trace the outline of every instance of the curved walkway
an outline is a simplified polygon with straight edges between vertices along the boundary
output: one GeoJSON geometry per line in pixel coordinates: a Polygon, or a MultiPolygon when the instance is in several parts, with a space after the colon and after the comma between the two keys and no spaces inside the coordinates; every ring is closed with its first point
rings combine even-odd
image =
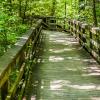
{"type": "Polygon", "coordinates": [[[44,53],[42,57],[42,61],[39,63],[37,63],[35,67],[31,76],[30,84],[28,87],[26,94],[27,100],[29,99],[30,100],[100,100],[100,65],[98,65],[94,59],[92,59],[90,55],[81,47],[80,46],[74,37],[66,33],[61,32],[49,31],[43,31],[46,35],[46,39],[44,53]]]}

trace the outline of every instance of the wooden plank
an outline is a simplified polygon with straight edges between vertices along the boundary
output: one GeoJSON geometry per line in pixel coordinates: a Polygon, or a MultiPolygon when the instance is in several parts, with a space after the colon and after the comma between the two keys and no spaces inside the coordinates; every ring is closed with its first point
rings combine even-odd
{"type": "Polygon", "coordinates": [[[22,86],[22,88],[19,95],[18,100],[22,100],[23,95],[26,84],[26,81],[25,81],[22,86]]]}
{"type": "Polygon", "coordinates": [[[4,100],[6,99],[6,96],[8,92],[8,79],[3,85],[1,89],[1,99],[4,100]]]}
{"type": "Polygon", "coordinates": [[[0,89],[2,87],[4,83],[8,80],[9,74],[11,72],[10,69],[5,72],[0,80],[0,89]]]}

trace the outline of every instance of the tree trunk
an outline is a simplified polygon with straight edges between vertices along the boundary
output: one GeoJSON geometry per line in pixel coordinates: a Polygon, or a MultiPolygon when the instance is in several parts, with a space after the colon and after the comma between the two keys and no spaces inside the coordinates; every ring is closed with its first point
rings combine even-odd
{"type": "Polygon", "coordinates": [[[65,14],[64,25],[64,30],[65,28],[66,24],[65,26],[66,22],[66,9],[67,11],[66,6],[66,0],[65,3],[65,14]]]}
{"type": "Polygon", "coordinates": [[[21,17],[22,16],[21,11],[22,9],[21,8],[22,2],[23,1],[19,0],[19,17],[21,17]]]}
{"type": "Polygon", "coordinates": [[[56,0],[53,0],[52,3],[51,15],[52,16],[56,15],[55,14],[56,6],[56,0]]]}
{"type": "Polygon", "coordinates": [[[93,0],[93,16],[94,26],[97,26],[98,25],[97,21],[96,8],[96,2],[97,1],[93,0]]]}
{"type": "Polygon", "coordinates": [[[25,1],[25,6],[23,16],[23,24],[25,22],[26,14],[28,4],[28,0],[25,1]]]}

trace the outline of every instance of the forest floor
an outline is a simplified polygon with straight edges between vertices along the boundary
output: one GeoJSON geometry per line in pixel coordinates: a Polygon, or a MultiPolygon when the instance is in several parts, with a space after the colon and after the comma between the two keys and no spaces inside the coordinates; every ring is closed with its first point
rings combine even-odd
{"type": "Polygon", "coordinates": [[[25,95],[27,99],[28,100],[100,100],[100,65],[98,65],[96,61],[90,56],[88,52],[87,52],[80,46],[78,42],[74,37],[67,33],[61,32],[52,31],[48,31],[44,30],[43,33],[47,34],[46,35],[44,52],[42,56],[42,58],[41,62],[37,63],[34,68],[31,76],[30,83],[28,87],[25,95]]]}

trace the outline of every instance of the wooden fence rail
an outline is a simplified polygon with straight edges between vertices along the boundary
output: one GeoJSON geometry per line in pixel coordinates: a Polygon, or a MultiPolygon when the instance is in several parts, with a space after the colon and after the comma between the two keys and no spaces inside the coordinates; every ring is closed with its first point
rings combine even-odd
{"type": "Polygon", "coordinates": [[[22,100],[22,96],[25,86],[27,82],[27,77],[34,61],[37,50],[36,49],[39,44],[38,41],[41,41],[41,36],[42,22],[41,18],[37,23],[35,27],[32,28],[22,37],[20,39],[15,45],[14,47],[8,50],[9,51],[5,53],[5,55],[0,58],[0,89],[1,97],[0,95],[1,100],[22,100]]]}
{"type": "Polygon", "coordinates": [[[69,29],[72,34],[76,36],[74,37],[77,37],[80,43],[93,57],[100,63],[100,28],[98,27],[92,27],[87,24],[83,23],[79,21],[73,20],[72,20],[68,22],[69,24],[69,29]]]}
{"type": "Polygon", "coordinates": [[[66,19],[67,18],[64,18],[60,17],[62,18],[58,17],[48,16],[50,17],[44,17],[44,21],[49,27],[49,29],[54,30],[58,31],[57,30],[59,31],[62,30],[65,30],[68,25],[66,19]]]}
{"type": "Polygon", "coordinates": [[[63,30],[68,26],[66,22],[67,22],[66,19],[67,18],[62,17],[48,16],[42,16],[36,15],[38,16],[28,16],[27,15],[26,20],[30,20],[32,25],[32,20],[35,19],[42,19],[43,20],[43,24],[45,27],[43,28],[53,30],[59,30],[59,29],[63,30]]]}

